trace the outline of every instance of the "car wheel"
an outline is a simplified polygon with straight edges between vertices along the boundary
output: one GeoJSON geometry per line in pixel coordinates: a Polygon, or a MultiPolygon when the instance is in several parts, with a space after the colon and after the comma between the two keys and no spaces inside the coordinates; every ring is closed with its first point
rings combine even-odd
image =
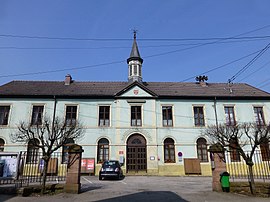
{"type": "Polygon", "coordinates": [[[102,180],[102,176],[99,175],[99,180],[102,180]]]}

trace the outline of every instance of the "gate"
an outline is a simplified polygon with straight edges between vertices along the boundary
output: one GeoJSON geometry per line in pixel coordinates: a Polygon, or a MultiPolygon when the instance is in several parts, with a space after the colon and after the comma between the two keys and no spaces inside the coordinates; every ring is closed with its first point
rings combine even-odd
{"type": "Polygon", "coordinates": [[[141,135],[137,134],[134,135],[133,135],[128,139],[127,146],[127,172],[132,172],[139,173],[137,172],[142,171],[146,172],[147,170],[147,163],[146,144],[146,140],[141,135]]]}

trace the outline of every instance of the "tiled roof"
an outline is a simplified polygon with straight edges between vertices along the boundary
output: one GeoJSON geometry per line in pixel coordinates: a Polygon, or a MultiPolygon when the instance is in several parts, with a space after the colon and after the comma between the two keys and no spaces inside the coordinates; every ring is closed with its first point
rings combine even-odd
{"type": "MultiPolygon", "coordinates": [[[[82,97],[93,97],[98,96],[112,97],[124,89],[129,87],[131,83],[125,82],[79,82],[75,81],[68,85],[63,82],[57,81],[13,81],[0,86],[0,97],[27,96],[31,97],[36,96],[53,96],[82,97]]],[[[237,84],[217,83],[209,83],[206,85],[201,85],[200,83],[172,82],[143,82],[143,86],[160,97],[200,97],[245,98],[263,98],[270,99],[270,94],[266,92],[246,84],[241,83],[237,84]]]]}
{"type": "Polygon", "coordinates": [[[149,86],[146,85],[147,88],[161,96],[193,96],[198,97],[196,96],[203,97],[269,97],[270,99],[270,94],[266,92],[254,87],[244,83],[229,84],[225,83],[207,83],[207,85],[202,85],[199,83],[169,82],[155,82],[153,83],[149,83],[149,86]]]}

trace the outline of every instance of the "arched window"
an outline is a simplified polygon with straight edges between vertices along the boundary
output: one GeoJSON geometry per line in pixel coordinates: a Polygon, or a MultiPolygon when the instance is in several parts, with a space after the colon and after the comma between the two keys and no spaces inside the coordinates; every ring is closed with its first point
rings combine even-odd
{"type": "Polygon", "coordinates": [[[105,138],[103,138],[99,140],[98,143],[97,159],[98,164],[99,163],[102,163],[107,160],[109,160],[109,141],[105,138]]]}
{"type": "Polygon", "coordinates": [[[197,143],[197,155],[198,159],[202,162],[208,162],[207,144],[207,141],[203,138],[199,138],[196,143],[197,143]]]}
{"type": "Polygon", "coordinates": [[[4,150],[5,141],[1,138],[0,139],[0,152],[3,152],[4,150]]]}
{"type": "Polygon", "coordinates": [[[230,142],[230,147],[229,145],[230,151],[230,155],[232,163],[233,162],[239,162],[240,160],[240,154],[237,148],[237,140],[235,139],[231,139],[230,142]]]}
{"type": "Polygon", "coordinates": [[[37,147],[40,143],[38,139],[31,139],[28,143],[27,152],[26,163],[38,163],[38,152],[39,148],[37,147]]]}
{"type": "Polygon", "coordinates": [[[69,138],[69,140],[68,138],[62,148],[62,163],[64,164],[68,163],[68,150],[70,145],[75,143],[73,139],[71,138],[69,138]]]}
{"type": "Polygon", "coordinates": [[[265,138],[261,141],[263,142],[260,144],[261,155],[262,157],[262,161],[269,161],[270,159],[270,150],[268,140],[269,139],[265,138]]]}
{"type": "Polygon", "coordinates": [[[168,138],[164,140],[164,162],[167,163],[175,163],[175,149],[174,140],[170,138],[168,138]]]}

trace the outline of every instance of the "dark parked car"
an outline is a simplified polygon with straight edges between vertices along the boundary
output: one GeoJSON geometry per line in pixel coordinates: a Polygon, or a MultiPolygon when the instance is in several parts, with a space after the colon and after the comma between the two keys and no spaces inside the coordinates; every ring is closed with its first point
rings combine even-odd
{"type": "Polygon", "coordinates": [[[121,164],[116,160],[110,160],[103,162],[103,163],[99,173],[99,180],[102,180],[104,178],[112,178],[121,179],[123,176],[123,172],[121,168],[121,164]]]}

